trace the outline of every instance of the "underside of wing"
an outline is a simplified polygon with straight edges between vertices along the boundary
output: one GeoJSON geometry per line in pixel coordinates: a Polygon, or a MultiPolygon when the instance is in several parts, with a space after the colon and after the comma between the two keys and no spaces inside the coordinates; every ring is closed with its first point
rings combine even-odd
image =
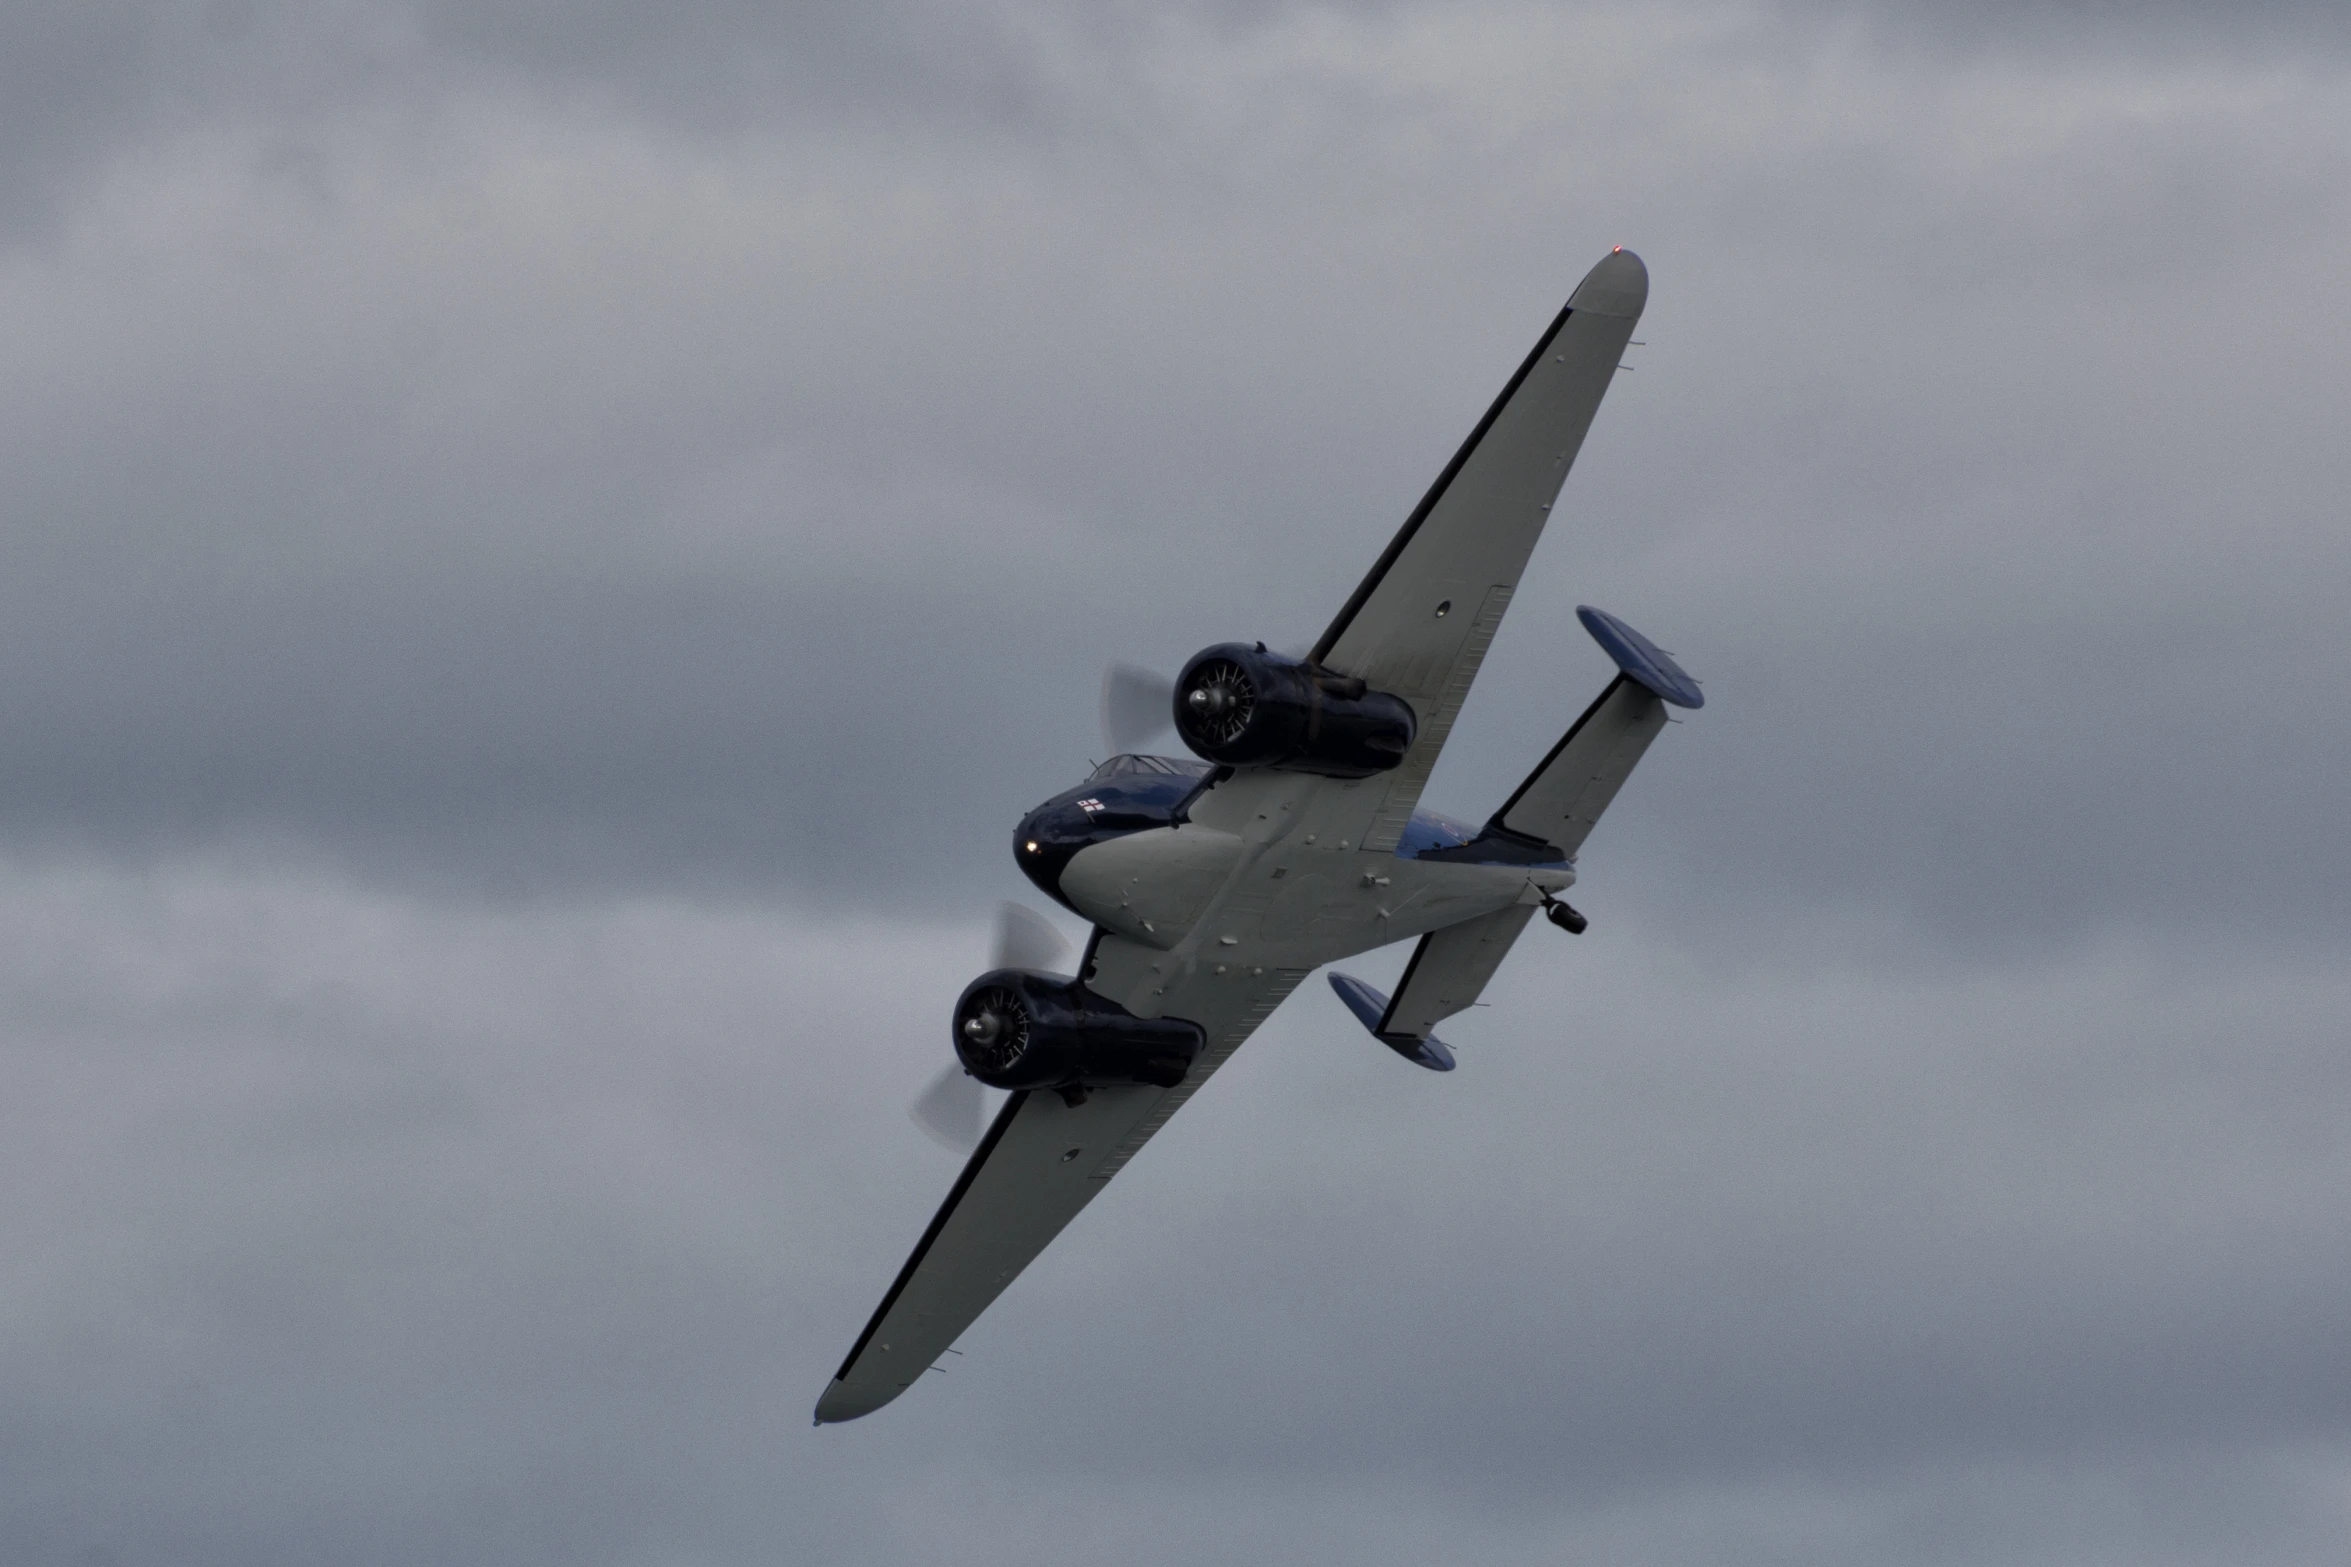
{"type": "Polygon", "coordinates": [[[887,1404],[924,1375],[965,1330],[1077,1215],[1303,978],[1303,971],[1270,970],[1244,985],[1171,988],[1169,1013],[1200,1023],[1208,1043],[1182,1082],[1173,1088],[1132,1085],[1092,1088],[1076,1106],[1054,1091],[1017,1092],[1006,1103],[815,1408],[818,1424],[855,1419],[887,1404]]]}
{"type": "Polygon", "coordinates": [[[1639,258],[1619,249],[1594,267],[1312,651],[1312,661],[1409,702],[1419,719],[1418,738],[1388,781],[1385,804],[1366,850],[1394,848],[1489,646],[1645,304],[1648,279],[1639,258]]]}
{"type": "Polygon", "coordinates": [[[1074,1107],[1052,1092],[1019,1093],[1007,1101],[815,1409],[818,1424],[855,1419],[889,1402],[924,1374],[962,1332],[1104,1186],[1102,1166],[1167,1091],[1140,1085],[1096,1090],[1074,1107]]]}

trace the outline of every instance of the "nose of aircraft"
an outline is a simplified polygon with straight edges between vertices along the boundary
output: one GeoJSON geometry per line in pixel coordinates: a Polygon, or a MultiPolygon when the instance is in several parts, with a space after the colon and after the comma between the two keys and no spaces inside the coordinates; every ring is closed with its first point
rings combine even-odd
{"type": "Polygon", "coordinates": [[[1062,801],[1039,807],[1020,820],[1015,836],[1015,858],[1022,871],[1040,891],[1067,907],[1059,885],[1061,872],[1075,852],[1088,841],[1092,824],[1086,812],[1073,803],[1062,801]]]}

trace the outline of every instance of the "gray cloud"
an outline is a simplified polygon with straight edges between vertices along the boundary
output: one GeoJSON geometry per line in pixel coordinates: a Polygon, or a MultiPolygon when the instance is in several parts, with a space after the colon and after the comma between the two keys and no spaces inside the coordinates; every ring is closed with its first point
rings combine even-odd
{"type": "Polygon", "coordinates": [[[1862,901],[1968,936],[2195,919],[2333,924],[2344,845],[2323,806],[2341,759],[2329,388],[2341,344],[2324,302],[2342,236],[2339,93],[2276,67],[2122,59],[1950,68],[1834,42],[1756,44],[1743,22],[1631,23],[1562,99],[1513,14],[1434,22],[1413,13],[1296,15],[1228,48],[1214,29],[1173,29],[1157,44],[1155,89],[1080,141],[813,118],[725,138],[445,84],[424,123],[365,97],[288,148],[239,126],[154,142],[87,188],[73,224],[19,251],[7,304],[15,350],[8,770],[0,810],[19,838],[152,846],[287,831],[381,868],[431,866],[509,886],[726,880],[860,897],[977,896],[1001,879],[995,833],[1084,764],[1093,669],[1111,655],[1172,662],[1214,637],[1310,637],[1601,239],[1638,239],[1660,279],[1642,356],[1612,402],[1442,788],[1465,813],[1500,795],[1600,673],[1563,611],[1596,597],[1670,633],[1719,692],[1681,762],[1662,755],[1619,831],[1671,822],[1662,848],[1739,905],[1862,901]]]}
{"type": "Polygon", "coordinates": [[[935,996],[974,960],[981,933],[672,902],[521,911],[382,898],[304,867],[114,874],[18,867],[6,895],[11,1508],[20,1560],[63,1560],[91,1541],[133,1560],[767,1559],[779,1551],[892,1559],[1079,1559],[1116,1540],[1169,1562],[1252,1539],[1319,1559],[1419,1560],[1433,1537],[1505,1556],[1583,1540],[1654,1559],[1998,1560],[2062,1545],[2170,1561],[2311,1556],[2340,1533],[2342,1257],[2332,1242],[2346,1080],[2332,1050],[2343,982],[2171,946],[1986,971],[1848,933],[1839,959],[1801,970],[1785,957],[1839,941],[1814,927],[1729,967],[1635,929],[1530,947],[1458,1036],[1466,1064],[1450,1081],[1406,1073],[1319,995],[1301,996],[976,1330],[950,1372],[882,1419],[811,1432],[805,1406],[951,1169],[897,1108],[929,1067],[935,996]]]}

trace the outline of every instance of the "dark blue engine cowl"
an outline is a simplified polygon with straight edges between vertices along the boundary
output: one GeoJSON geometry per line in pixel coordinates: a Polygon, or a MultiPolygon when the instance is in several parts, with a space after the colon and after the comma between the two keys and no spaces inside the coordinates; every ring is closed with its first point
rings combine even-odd
{"type": "Polygon", "coordinates": [[[1416,736],[1416,714],[1400,697],[1366,690],[1364,682],[1246,644],[1230,643],[1208,648],[1189,661],[1176,683],[1172,713],[1181,738],[1199,755],[1222,765],[1279,767],[1344,778],[1363,778],[1398,766],[1416,736]]]}
{"type": "Polygon", "coordinates": [[[988,1086],[1010,1090],[1084,1088],[1136,1083],[1172,1088],[1183,1080],[1205,1044],[1204,1030],[1180,1019],[1140,1019],[1075,980],[1021,970],[996,970],[974,979],[958,1001],[953,1020],[953,1046],[966,1071],[988,1086]]]}

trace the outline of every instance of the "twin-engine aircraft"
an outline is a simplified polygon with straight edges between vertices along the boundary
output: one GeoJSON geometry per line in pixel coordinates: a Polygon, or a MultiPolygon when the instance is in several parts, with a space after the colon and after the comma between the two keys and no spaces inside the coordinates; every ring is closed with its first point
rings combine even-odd
{"type": "MultiPolygon", "coordinates": [[[[1589,606],[1576,613],[1621,671],[1482,828],[1418,808],[1421,795],[1646,302],[1647,273],[1636,255],[1618,248],[1592,269],[1319,640],[1301,659],[1240,642],[1206,648],[1152,702],[1173,726],[1197,759],[1121,753],[1022,819],[1013,842],[1019,867],[1040,890],[1094,927],[1074,977],[1051,972],[1060,938],[1010,905],[997,967],[970,982],[952,1013],[956,1060],[917,1112],[935,1123],[981,1084],[1011,1092],[814,1410],[819,1425],[865,1416],[908,1389],[1314,969],[1410,937],[1419,942],[1392,997],[1339,973],[1331,985],[1373,1036],[1406,1060],[1439,1072],[1456,1064],[1434,1027],[1472,1005],[1536,910],[1571,933],[1586,921],[1564,901],[1584,839],[1667,719],[1666,706],[1701,707],[1699,685],[1629,625],[1589,606]]],[[[1149,682],[1116,670],[1105,688],[1106,728],[1149,682]]]]}

